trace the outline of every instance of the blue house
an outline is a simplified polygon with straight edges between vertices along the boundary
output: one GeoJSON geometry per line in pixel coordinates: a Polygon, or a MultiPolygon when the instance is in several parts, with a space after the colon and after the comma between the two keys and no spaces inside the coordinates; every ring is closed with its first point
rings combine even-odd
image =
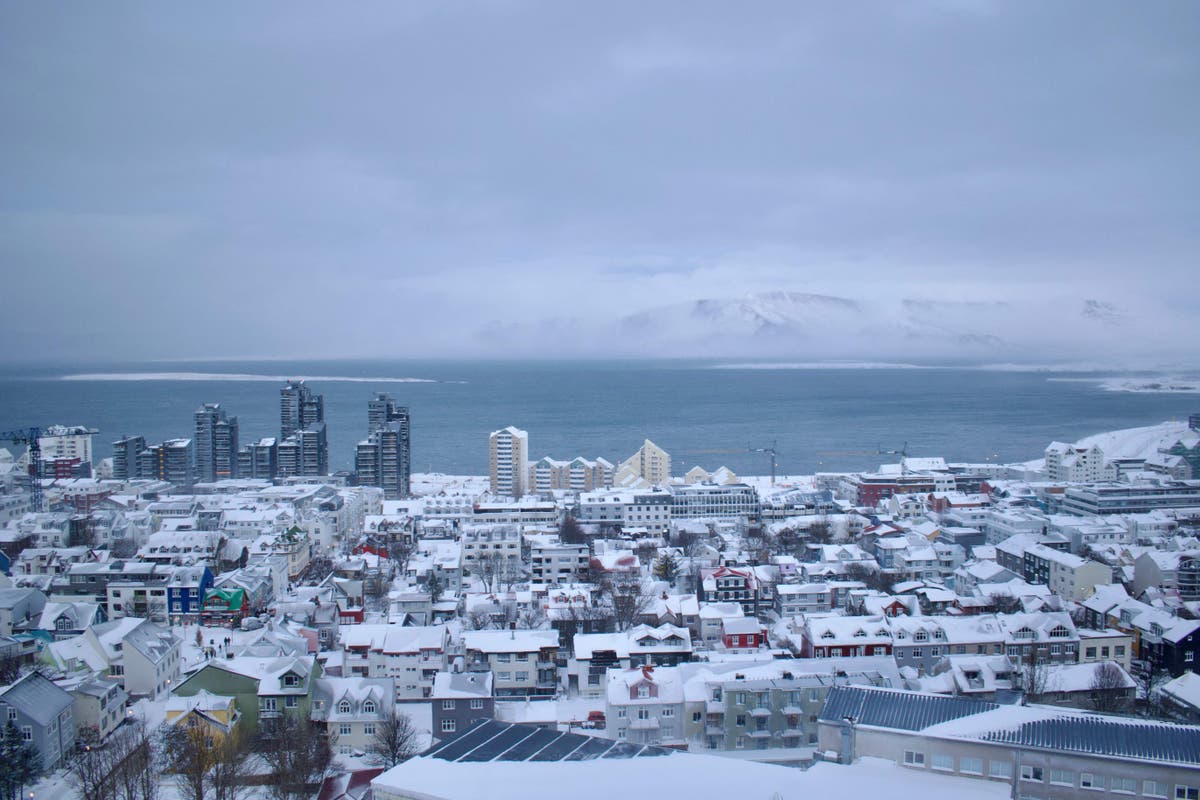
{"type": "Polygon", "coordinates": [[[213,586],[214,575],[206,565],[172,567],[167,586],[168,617],[171,624],[179,624],[184,622],[199,623],[205,594],[213,586]]]}

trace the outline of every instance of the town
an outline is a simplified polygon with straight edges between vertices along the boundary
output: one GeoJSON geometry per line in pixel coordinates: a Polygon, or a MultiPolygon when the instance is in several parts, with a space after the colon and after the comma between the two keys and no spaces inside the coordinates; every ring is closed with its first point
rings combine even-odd
{"type": "Polygon", "coordinates": [[[773,447],[770,476],[738,476],[721,464],[680,463],[650,440],[623,460],[572,454],[536,457],[536,433],[505,426],[478,443],[490,466],[486,477],[411,472],[410,410],[388,394],[367,395],[353,472],[330,473],[323,395],[299,379],[279,389],[280,436],[241,444],[237,417],[217,402],[198,407],[185,436],[152,444],[136,434],[112,441],[112,458],[94,458],[95,429],[72,424],[4,432],[0,457],[0,719],[6,722],[0,796],[220,800],[257,797],[452,798],[484,782],[493,797],[526,797],[531,779],[580,798],[698,779],[709,797],[755,785],[770,793],[892,791],[896,781],[930,796],[1076,798],[1113,795],[1198,800],[1200,793],[1200,416],[1048,446],[1027,464],[957,463],[880,449],[875,472],[776,475],[773,447]]]}

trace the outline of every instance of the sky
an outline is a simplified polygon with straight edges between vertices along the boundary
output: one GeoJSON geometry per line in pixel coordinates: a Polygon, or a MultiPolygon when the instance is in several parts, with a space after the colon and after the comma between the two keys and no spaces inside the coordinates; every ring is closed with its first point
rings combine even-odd
{"type": "Polygon", "coordinates": [[[1200,329],[1200,3],[962,1],[763,3],[362,2],[346,7],[301,3],[23,3],[5,0],[0,9],[0,262],[4,273],[0,358],[111,360],[265,357],[494,357],[635,355],[1017,359],[1187,359],[1200,329]]]}

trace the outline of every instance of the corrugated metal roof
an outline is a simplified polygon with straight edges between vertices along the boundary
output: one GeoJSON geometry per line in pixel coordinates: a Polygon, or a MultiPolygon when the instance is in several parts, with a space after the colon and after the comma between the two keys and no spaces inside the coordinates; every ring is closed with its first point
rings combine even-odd
{"type": "Polygon", "coordinates": [[[672,751],[662,747],[645,746],[578,734],[547,731],[536,726],[500,722],[493,720],[481,720],[453,738],[434,746],[422,755],[455,762],[518,761],[574,761],[600,759],[614,759],[671,755],[672,751]]]}
{"type": "Polygon", "coordinates": [[[881,689],[841,686],[830,690],[819,716],[820,720],[838,722],[847,717],[853,718],[856,724],[877,726],[916,731],[933,725],[999,708],[997,704],[959,697],[922,694],[881,689]]]}
{"type": "Polygon", "coordinates": [[[983,740],[1039,748],[1061,750],[1108,756],[1192,764],[1200,764],[1200,727],[1115,721],[1099,717],[1075,716],[1063,717],[1026,722],[1014,729],[993,731],[983,736],[983,740]]]}
{"type": "Polygon", "coordinates": [[[12,685],[0,695],[0,699],[34,720],[43,725],[48,725],[63,711],[73,704],[73,696],[37,672],[32,672],[12,685]]]}

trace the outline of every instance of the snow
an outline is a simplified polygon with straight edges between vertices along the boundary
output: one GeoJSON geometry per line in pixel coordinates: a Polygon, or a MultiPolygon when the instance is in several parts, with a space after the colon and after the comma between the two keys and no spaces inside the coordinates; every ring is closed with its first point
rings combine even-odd
{"type": "Polygon", "coordinates": [[[531,786],[553,787],[554,794],[577,800],[612,800],[613,796],[671,797],[685,792],[703,797],[893,797],[899,784],[904,786],[904,795],[932,800],[998,800],[1009,796],[1008,783],[975,780],[906,769],[883,759],[864,758],[849,766],[820,763],[807,770],[697,754],[676,753],[669,756],[564,762],[450,762],[428,757],[415,758],[387,772],[373,782],[378,800],[389,800],[401,796],[422,800],[449,798],[456,800],[527,800],[531,786]]]}
{"type": "Polygon", "coordinates": [[[1136,458],[1148,458],[1157,453],[1160,447],[1169,447],[1181,438],[1195,437],[1195,432],[1190,430],[1186,421],[1169,421],[1150,426],[1125,429],[1101,433],[1083,438],[1076,443],[1077,447],[1089,448],[1097,444],[1103,452],[1106,459],[1136,458]]]}
{"type": "MultiPolygon", "coordinates": [[[[166,372],[116,372],[112,373],[77,373],[60,376],[59,380],[70,381],[190,381],[255,382],[285,383],[289,381],[296,380],[295,376],[270,375],[246,373],[167,372],[166,372]]],[[[339,376],[306,376],[303,380],[318,382],[387,383],[438,383],[433,379],[408,377],[361,377],[339,376]]]]}

